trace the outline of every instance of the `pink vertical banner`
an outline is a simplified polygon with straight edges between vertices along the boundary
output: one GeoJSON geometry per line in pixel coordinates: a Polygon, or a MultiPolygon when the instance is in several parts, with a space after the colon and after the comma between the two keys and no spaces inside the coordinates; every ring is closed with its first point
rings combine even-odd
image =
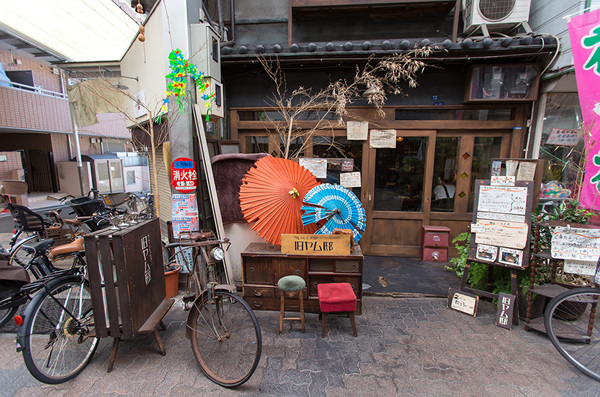
{"type": "Polygon", "coordinates": [[[583,118],[586,145],[588,149],[583,186],[581,188],[580,200],[583,206],[590,209],[600,209],[600,9],[578,16],[571,19],[568,24],[581,109],[583,118]]]}

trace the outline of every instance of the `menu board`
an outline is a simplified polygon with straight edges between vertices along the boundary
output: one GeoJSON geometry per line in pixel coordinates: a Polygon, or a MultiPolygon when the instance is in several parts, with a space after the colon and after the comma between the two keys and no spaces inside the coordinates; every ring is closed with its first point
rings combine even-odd
{"type": "Polygon", "coordinates": [[[533,181],[515,181],[514,186],[500,185],[490,185],[490,180],[477,180],[475,184],[475,192],[473,216],[469,254],[469,259],[477,262],[506,267],[523,268],[528,265],[529,257],[529,238],[531,227],[531,216],[533,181]]]}

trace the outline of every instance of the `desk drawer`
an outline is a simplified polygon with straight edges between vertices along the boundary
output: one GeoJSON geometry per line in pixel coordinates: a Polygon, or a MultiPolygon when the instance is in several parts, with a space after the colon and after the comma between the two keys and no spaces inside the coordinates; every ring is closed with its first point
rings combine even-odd
{"type": "Polygon", "coordinates": [[[265,297],[275,297],[275,287],[258,286],[254,286],[244,285],[244,298],[248,297],[248,298],[252,297],[256,298],[265,297]]]}
{"type": "Polygon", "coordinates": [[[428,232],[424,234],[423,243],[423,247],[449,247],[449,233],[438,233],[428,232]]]}
{"type": "Polygon", "coordinates": [[[339,272],[359,272],[361,267],[360,264],[361,263],[357,260],[336,260],[336,271],[339,272]]]}
{"type": "Polygon", "coordinates": [[[357,276],[348,276],[326,275],[312,275],[310,278],[309,292],[309,296],[318,296],[317,285],[323,283],[335,283],[348,282],[352,287],[358,299],[361,295],[362,290],[361,278],[357,276]]]}

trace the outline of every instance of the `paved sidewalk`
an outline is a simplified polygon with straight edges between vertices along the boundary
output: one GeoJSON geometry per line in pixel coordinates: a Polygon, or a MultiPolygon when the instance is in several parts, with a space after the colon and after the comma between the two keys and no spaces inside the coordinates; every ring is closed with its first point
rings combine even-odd
{"type": "Polygon", "coordinates": [[[263,354],[257,371],[246,384],[234,390],[223,389],[207,380],[197,366],[184,331],[186,313],[178,302],[164,319],[169,328],[161,333],[168,355],[161,356],[151,335],[137,337],[121,342],[113,372],[105,373],[112,341],[105,339],[88,367],[76,379],[61,385],[45,385],[33,380],[24,366],[22,356],[14,351],[14,333],[0,333],[0,396],[201,396],[205,395],[218,396],[381,396],[423,395],[440,396],[597,396],[600,385],[571,367],[554,349],[545,336],[523,330],[522,325],[509,330],[494,326],[495,307],[490,302],[481,302],[476,318],[445,308],[446,300],[439,298],[395,298],[366,296],[363,303],[363,314],[357,317],[358,337],[353,338],[348,318],[332,317],[326,338],[319,337],[321,328],[316,314],[307,314],[306,334],[299,332],[299,322],[286,322],[283,336],[278,335],[278,312],[257,312],[263,335],[263,354]]]}

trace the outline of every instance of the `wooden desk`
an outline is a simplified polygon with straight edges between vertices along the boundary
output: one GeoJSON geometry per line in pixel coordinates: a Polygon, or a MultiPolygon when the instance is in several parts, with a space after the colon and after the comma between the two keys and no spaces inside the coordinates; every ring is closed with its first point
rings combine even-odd
{"type": "MultiPolygon", "coordinates": [[[[357,314],[361,314],[363,263],[363,256],[358,245],[355,246],[355,253],[345,256],[294,255],[281,253],[280,247],[265,243],[251,243],[241,254],[243,281],[243,297],[249,303],[253,310],[267,310],[280,311],[280,292],[276,285],[280,278],[289,275],[297,275],[305,279],[307,287],[304,291],[304,307],[306,312],[319,313],[317,285],[323,283],[346,282],[350,283],[357,297],[357,314]]],[[[291,305],[299,305],[299,299],[289,299],[291,305]]]]}

